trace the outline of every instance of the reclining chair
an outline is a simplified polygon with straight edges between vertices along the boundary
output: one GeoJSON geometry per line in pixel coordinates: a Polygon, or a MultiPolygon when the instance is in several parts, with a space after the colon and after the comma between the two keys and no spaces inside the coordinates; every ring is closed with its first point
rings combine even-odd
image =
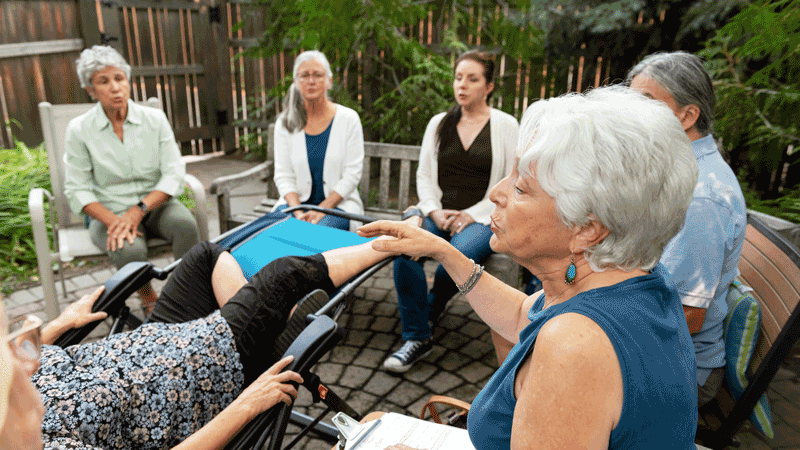
{"type": "MultiPolygon", "coordinates": [[[[268,440],[270,449],[280,448],[289,421],[304,427],[291,443],[284,448],[290,448],[309,432],[313,430],[333,443],[337,438],[337,431],[333,426],[320,421],[329,412],[343,412],[355,418],[361,416],[320,382],[320,378],[310,372],[311,368],[343,338],[344,330],[335,322],[353,300],[353,293],[357,287],[392,260],[388,258],[369,268],[342,286],[336,295],[329,299],[323,290],[310,292],[299,304],[322,305],[316,312],[289,322],[275,344],[273,351],[276,360],[291,353],[295,360],[286,368],[300,374],[315,403],[321,401],[328,407],[319,417],[314,418],[292,411],[291,407],[282,403],[261,414],[239,433],[227,446],[225,450],[261,449],[268,440]]],[[[240,226],[218,237],[213,241],[228,248],[243,270],[247,279],[269,262],[282,256],[293,255],[309,255],[336,248],[362,243],[368,240],[352,233],[302,222],[291,217],[276,221],[269,215],[240,226]]],[[[164,280],[178,264],[180,259],[162,270],[147,262],[130,263],[118,271],[106,282],[104,291],[93,307],[93,311],[105,311],[113,319],[110,334],[121,332],[125,325],[138,326],[143,321],[131,315],[124,301],[142,285],[154,278],[164,280]]],[[[100,321],[66,332],[54,344],[63,347],[79,343],[98,325],[100,321]]],[[[300,208],[313,209],[364,222],[372,221],[366,217],[316,207],[303,206],[287,209],[287,213],[300,208]]]]}

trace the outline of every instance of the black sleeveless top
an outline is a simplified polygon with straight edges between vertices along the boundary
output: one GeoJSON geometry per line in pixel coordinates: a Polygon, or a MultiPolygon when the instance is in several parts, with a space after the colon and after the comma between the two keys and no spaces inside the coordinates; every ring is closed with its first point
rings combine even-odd
{"type": "Polygon", "coordinates": [[[443,193],[441,201],[443,209],[463,210],[472,206],[484,198],[489,187],[489,182],[492,160],[490,128],[490,122],[487,123],[472,143],[468,150],[465,150],[457,133],[450,143],[439,151],[438,158],[438,183],[443,193]]]}

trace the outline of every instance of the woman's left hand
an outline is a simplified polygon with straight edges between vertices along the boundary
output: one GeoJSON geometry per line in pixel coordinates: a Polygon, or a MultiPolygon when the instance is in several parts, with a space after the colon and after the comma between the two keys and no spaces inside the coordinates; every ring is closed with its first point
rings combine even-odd
{"type": "Polygon", "coordinates": [[[316,224],[323,219],[327,215],[321,212],[309,210],[305,212],[301,215],[299,219],[313,224],[316,224]]]}
{"type": "Polygon", "coordinates": [[[54,320],[43,327],[41,334],[41,340],[42,344],[52,344],[62,335],[71,329],[78,328],[95,321],[102,320],[106,318],[108,314],[102,311],[92,313],[92,307],[104,290],[105,286],[100,286],[93,292],[82,297],[77,301],[71,304],[54,320]]]}
{"type": "Polygon", "coordinates": [[[63,311],[59,317],[65,326],[69,326],[69,328],[78,328],[95,321],[102,320],[106,318],[108,314],[102,311],[92,313],[92,307],[101,295],[104,290],[105,286],[100,286],[91,293],[83,296],[77,301],[71,304],[63,311]]]}
{"type": "Polygon", "coordinates": [[[471,223],[475,222],[474,218],[469,214],[464,211],[459,211],[458,214],[454,214],[449,217],[444,221],[442,229],[446,231],[449,231],[451,236],[461,232],[465,228],[471,223]]]}

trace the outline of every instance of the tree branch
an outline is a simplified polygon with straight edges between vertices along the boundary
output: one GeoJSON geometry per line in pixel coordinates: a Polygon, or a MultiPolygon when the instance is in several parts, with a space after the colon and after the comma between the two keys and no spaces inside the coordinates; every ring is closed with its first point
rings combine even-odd
{"type": "Polygon", "coordinates": [[[757,116],[761,119],[765,126],[780,137],[789,139],[800,143],[800,137],[790,134],[784,131],[783,128],[772,125],[765,115],[757,108],[754,108],[757,116]]]}

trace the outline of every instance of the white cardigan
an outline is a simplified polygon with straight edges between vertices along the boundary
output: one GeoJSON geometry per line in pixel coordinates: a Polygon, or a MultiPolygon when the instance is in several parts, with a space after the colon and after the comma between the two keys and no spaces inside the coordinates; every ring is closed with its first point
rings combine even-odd
{"type": "MultiPolygon", "coordinates": [[[[343,199],[336,207],[350,213],[363,214],[363,205],[358,192],[357,187],[361,179],[364,156],[364,142],[362,126],[358,114],[353,110],[337,103],[323,165],[323,191],[326,198],[335,190],[343,199]]],[[[310,197],[312,189],[312,182],[308,159],[305,132],[301,129],[294,133],[291,133],[279,122],[275,128],[275,157],[274,178],[280,197],[273,210],[286,203],[285,195],[296,191],[301,202],[307,201],[310,197]]]]}
{"type": "MultiPolygon", "coordinates": [[[[490,115],[490,127],[492,159],[489,186],[483,199],[474,205],[464,210],[473,217],[476,222],[486,225],[490,224],[490,215],[494,208],[494,204],[489,199],[489,191],[510,172],[515,158],[519,125],[517,120],[512,116],[499,110],[492,108],[490,115]]],[[[440,113],[431,119],[426,129],[421,146],[420,159],[417,174],[417,192],[419,199],[418,207],[427,217],[433,210],[442,209],[441,199],[443,194],[438,184],[438,138],[436,134],[439,125],[446,113],[440,113]]]]}

